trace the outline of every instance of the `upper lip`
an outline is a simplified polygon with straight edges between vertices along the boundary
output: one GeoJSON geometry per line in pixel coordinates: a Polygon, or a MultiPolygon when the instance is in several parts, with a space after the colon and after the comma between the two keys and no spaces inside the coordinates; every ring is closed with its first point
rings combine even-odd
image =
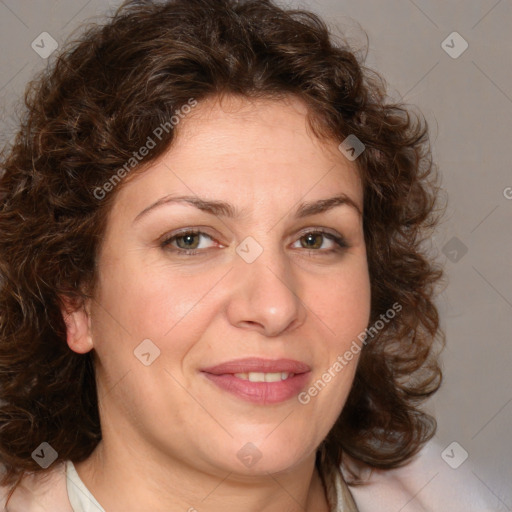
{"type": "Polygon", "coordinates": [[[228,374],[256,372],[263,373],[273,373],[284,372],[297,374],[309,372],[311,369],[309,365],[292,359],[273,359],[251,358],[245,358],[226,362],[200,370],[207,373],[218,375],[228,374]]]}

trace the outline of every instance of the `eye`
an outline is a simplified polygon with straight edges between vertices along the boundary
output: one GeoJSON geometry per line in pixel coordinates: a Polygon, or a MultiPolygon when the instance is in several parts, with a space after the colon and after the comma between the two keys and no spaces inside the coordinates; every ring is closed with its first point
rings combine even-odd
{"type": "Polygon", "coordinates": [[[295,243],[300,243],[302,248],[315,251],[313,252],[328,253],[335,252],[340,249],[349,247],[344,238],[340,236],[322,229],[316,229],[302,234],[298,241],[295,243]],[[327,241],[327,247],[325,246],[327,241]]]}
{"type": "Polygon", "coordinates": [[[197,254],[206,248],[201,242],[201,238],[205,238],[213,241],[213,238],[205,233],[198,230],[187,230],[172,236],[162,241],[161,246],[163,248],[174,247],[177,254],[193,255],[197,254]]]}

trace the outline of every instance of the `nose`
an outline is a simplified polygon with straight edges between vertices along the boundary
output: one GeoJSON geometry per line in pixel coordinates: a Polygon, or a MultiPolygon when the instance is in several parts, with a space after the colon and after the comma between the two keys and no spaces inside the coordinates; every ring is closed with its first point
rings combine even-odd
{"type": "Polygon", "coordinates": [[[227,313],[230,323],[236,327],[251,330],[255,330],[268,337],[274,337],[299,327],[304,323],[307,313],[305,305],[301,299],[299,285],[292,265],[283,254],[279,254],[277,250],[273,251],[266,249],[253,263],[248,263],[241,258],[237,259],[231,277],[234,283],[227,308],[227,313]]]}

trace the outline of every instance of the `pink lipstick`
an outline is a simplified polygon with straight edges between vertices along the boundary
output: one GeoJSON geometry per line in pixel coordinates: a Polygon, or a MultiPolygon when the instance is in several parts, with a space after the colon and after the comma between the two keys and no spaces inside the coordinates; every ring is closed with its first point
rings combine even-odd
{"type": "Polygon", "coordinates": [[[305,386],[310,376],[311,369],[307,364],[289,359],[275,359],[246,358],[231,361],[200,370],[208,379],[221,389],[233,394],[244,400],[264,405],[279,403],[290,399],[297,395],[305,386]]]}

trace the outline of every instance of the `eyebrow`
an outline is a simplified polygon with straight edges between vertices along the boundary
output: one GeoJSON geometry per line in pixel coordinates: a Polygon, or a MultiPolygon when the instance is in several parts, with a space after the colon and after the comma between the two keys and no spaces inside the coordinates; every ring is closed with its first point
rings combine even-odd
{"type": "MultiPolygon", "coordinates": [[[[240,217],[242,212],[229,203],[223,201],[202,199],[196,196],[176,196],[171,195],[163,197],[140,212],[135,218],[133,223],[137,222],[151,211],[166,204],[179,203],[184,203],[192,205],[201,210],[216,216],[234,218],[240,217]]],[[[361,209],[355,201],[345,194],[341,194],[336,196],[309,202],[304,202],[300,203],[296,210],[295,214],[297,218],[301,218],[325,212],[339,206],[346,205],[356,210],[360,217],[362,217],[362,213],[361,209]]]]}

